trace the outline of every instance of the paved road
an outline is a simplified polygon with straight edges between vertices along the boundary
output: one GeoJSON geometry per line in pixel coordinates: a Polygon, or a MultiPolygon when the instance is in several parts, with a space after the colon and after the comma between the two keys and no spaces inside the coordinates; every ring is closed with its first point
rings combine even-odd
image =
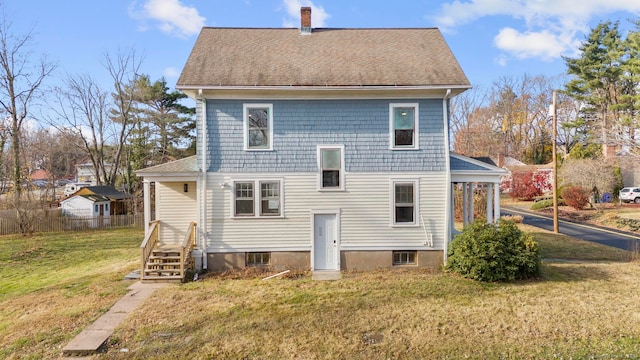
{"type": "MultiPolygon", "coordinates": [[[[559,233],[584,240],[590,241],[609,246],[631,251],[636,251],[640,250],[640,236],[631,233],[609,229],[588,225],[586,225],[559,220],[559,233]]],[[[553,231],[553,219],[552,217],[508,207],[503,207],[501,213],[507,215],[511,215],[515,214],[524,216],[523,223],[525,224],[541,228],[546,230],[553,231]]]]}

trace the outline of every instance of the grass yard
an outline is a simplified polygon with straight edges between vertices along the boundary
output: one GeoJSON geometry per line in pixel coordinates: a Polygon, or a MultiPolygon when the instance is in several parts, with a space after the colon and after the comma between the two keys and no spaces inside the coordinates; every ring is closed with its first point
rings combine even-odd
{"type": "MultiPolygon", "coordinates": [[[[106,353],[95,355],[94,359],[327,359],[426,359],[640,358],[640,264],[632,253],[525,227],[539,241],[544,257],[567,260],[545,263],[541,279],[507,284],[482,284],[442,272],[405,269],[345,273],[342,280],[330,282],[311,281],[308,273],[262,281],[265,274],[254,272],[205,276],[201,281],[161,288],[118,328],[109,342],[106,353]]],[[[57,358],[65,344],[127,291],[122,276],[137,265],[137,248],[142,236],[140,231],[123,231],[70,235],[42,236],[34,238],[0,238],[1,289],[0,298],[0,358],[57,358]],[[89,259],[103,256],[121,259],[94,267],[89,259]]]]}
{"type": "Polygon", "coordinates": [[[139,266],[139,246],[143,238],[143,229],[120,229],[107,231],[38,234],[32,237],[12,236],[0,236],[0,358],[28,358],[36,359],[60,357],[62,348],[78,333],[108,309],[127,292],[126,288],[131,282],[123,280],[123,276],[139,266]]]}

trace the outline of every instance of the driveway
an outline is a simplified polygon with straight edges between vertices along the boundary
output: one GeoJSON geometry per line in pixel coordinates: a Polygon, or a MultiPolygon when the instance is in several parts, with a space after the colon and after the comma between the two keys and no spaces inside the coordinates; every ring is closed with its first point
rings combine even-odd
{"type": "MultiPolygon", "coordinates": [[[[559,219],[559,233],[576,238],[622,249],[630,251],[636,251],[640,250],[640,236],[632,233],[590,225],[582,224],[559,219]]],[[[511,207],[503,207],[501,213],[505,215],[520,215],[524,217],[523,222],[525,224],[551,231],[553,231],[553,217],[511,207]]]]}

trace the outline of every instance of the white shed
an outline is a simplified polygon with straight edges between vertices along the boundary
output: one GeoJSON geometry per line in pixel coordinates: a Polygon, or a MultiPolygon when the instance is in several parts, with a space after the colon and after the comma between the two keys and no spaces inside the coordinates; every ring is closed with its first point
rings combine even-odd
{"type": "Polygon", "coordinates": [[[110,217],[110,213],[109,208],[110,204],[110,200],[104,196],[93,194],[89,194],[87,195],[75,195],[61,201],[60,204],[63,216],[74,217],[104,217],[105,219],[110,217]]]}

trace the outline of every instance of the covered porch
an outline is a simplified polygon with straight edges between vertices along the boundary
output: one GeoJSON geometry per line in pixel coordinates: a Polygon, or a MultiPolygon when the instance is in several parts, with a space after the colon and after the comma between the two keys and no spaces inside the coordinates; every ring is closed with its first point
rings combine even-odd
{"type": "Polygon", "coordinates": [[[481,212],[485,212],[487,223],[496,223],[500,217],[500,184],[502,176],[508,175],[508,171],[498,167],[491,163],[458,154],[450,153],[451,179],[451,184],[452,188],[451,195],[451,233],[455,234],[459,231],[455,229],[456,207],[460,213],[463,227],[470,223],[476,221],[476,213],[481,212]],[[476,201],[483,201],[483,204],[476,203],[476,201]],[[485,211],[478,211],[479,208],[485,211]],[[477,200],[478,197],[483,200],[477,200]]]}
{"type": "Polygon", "coordinates": [[[140,247],[141,259],[141,280],[146,281],[159,281],[184,280],[186,274],[200,267],[204,246],[200,239],[199,222],[200,196],[199,198],[200,174],[196,165],[196,156],[178,160],[137,171],[135,174],[143,178],[145,237],[140,247]]]}

